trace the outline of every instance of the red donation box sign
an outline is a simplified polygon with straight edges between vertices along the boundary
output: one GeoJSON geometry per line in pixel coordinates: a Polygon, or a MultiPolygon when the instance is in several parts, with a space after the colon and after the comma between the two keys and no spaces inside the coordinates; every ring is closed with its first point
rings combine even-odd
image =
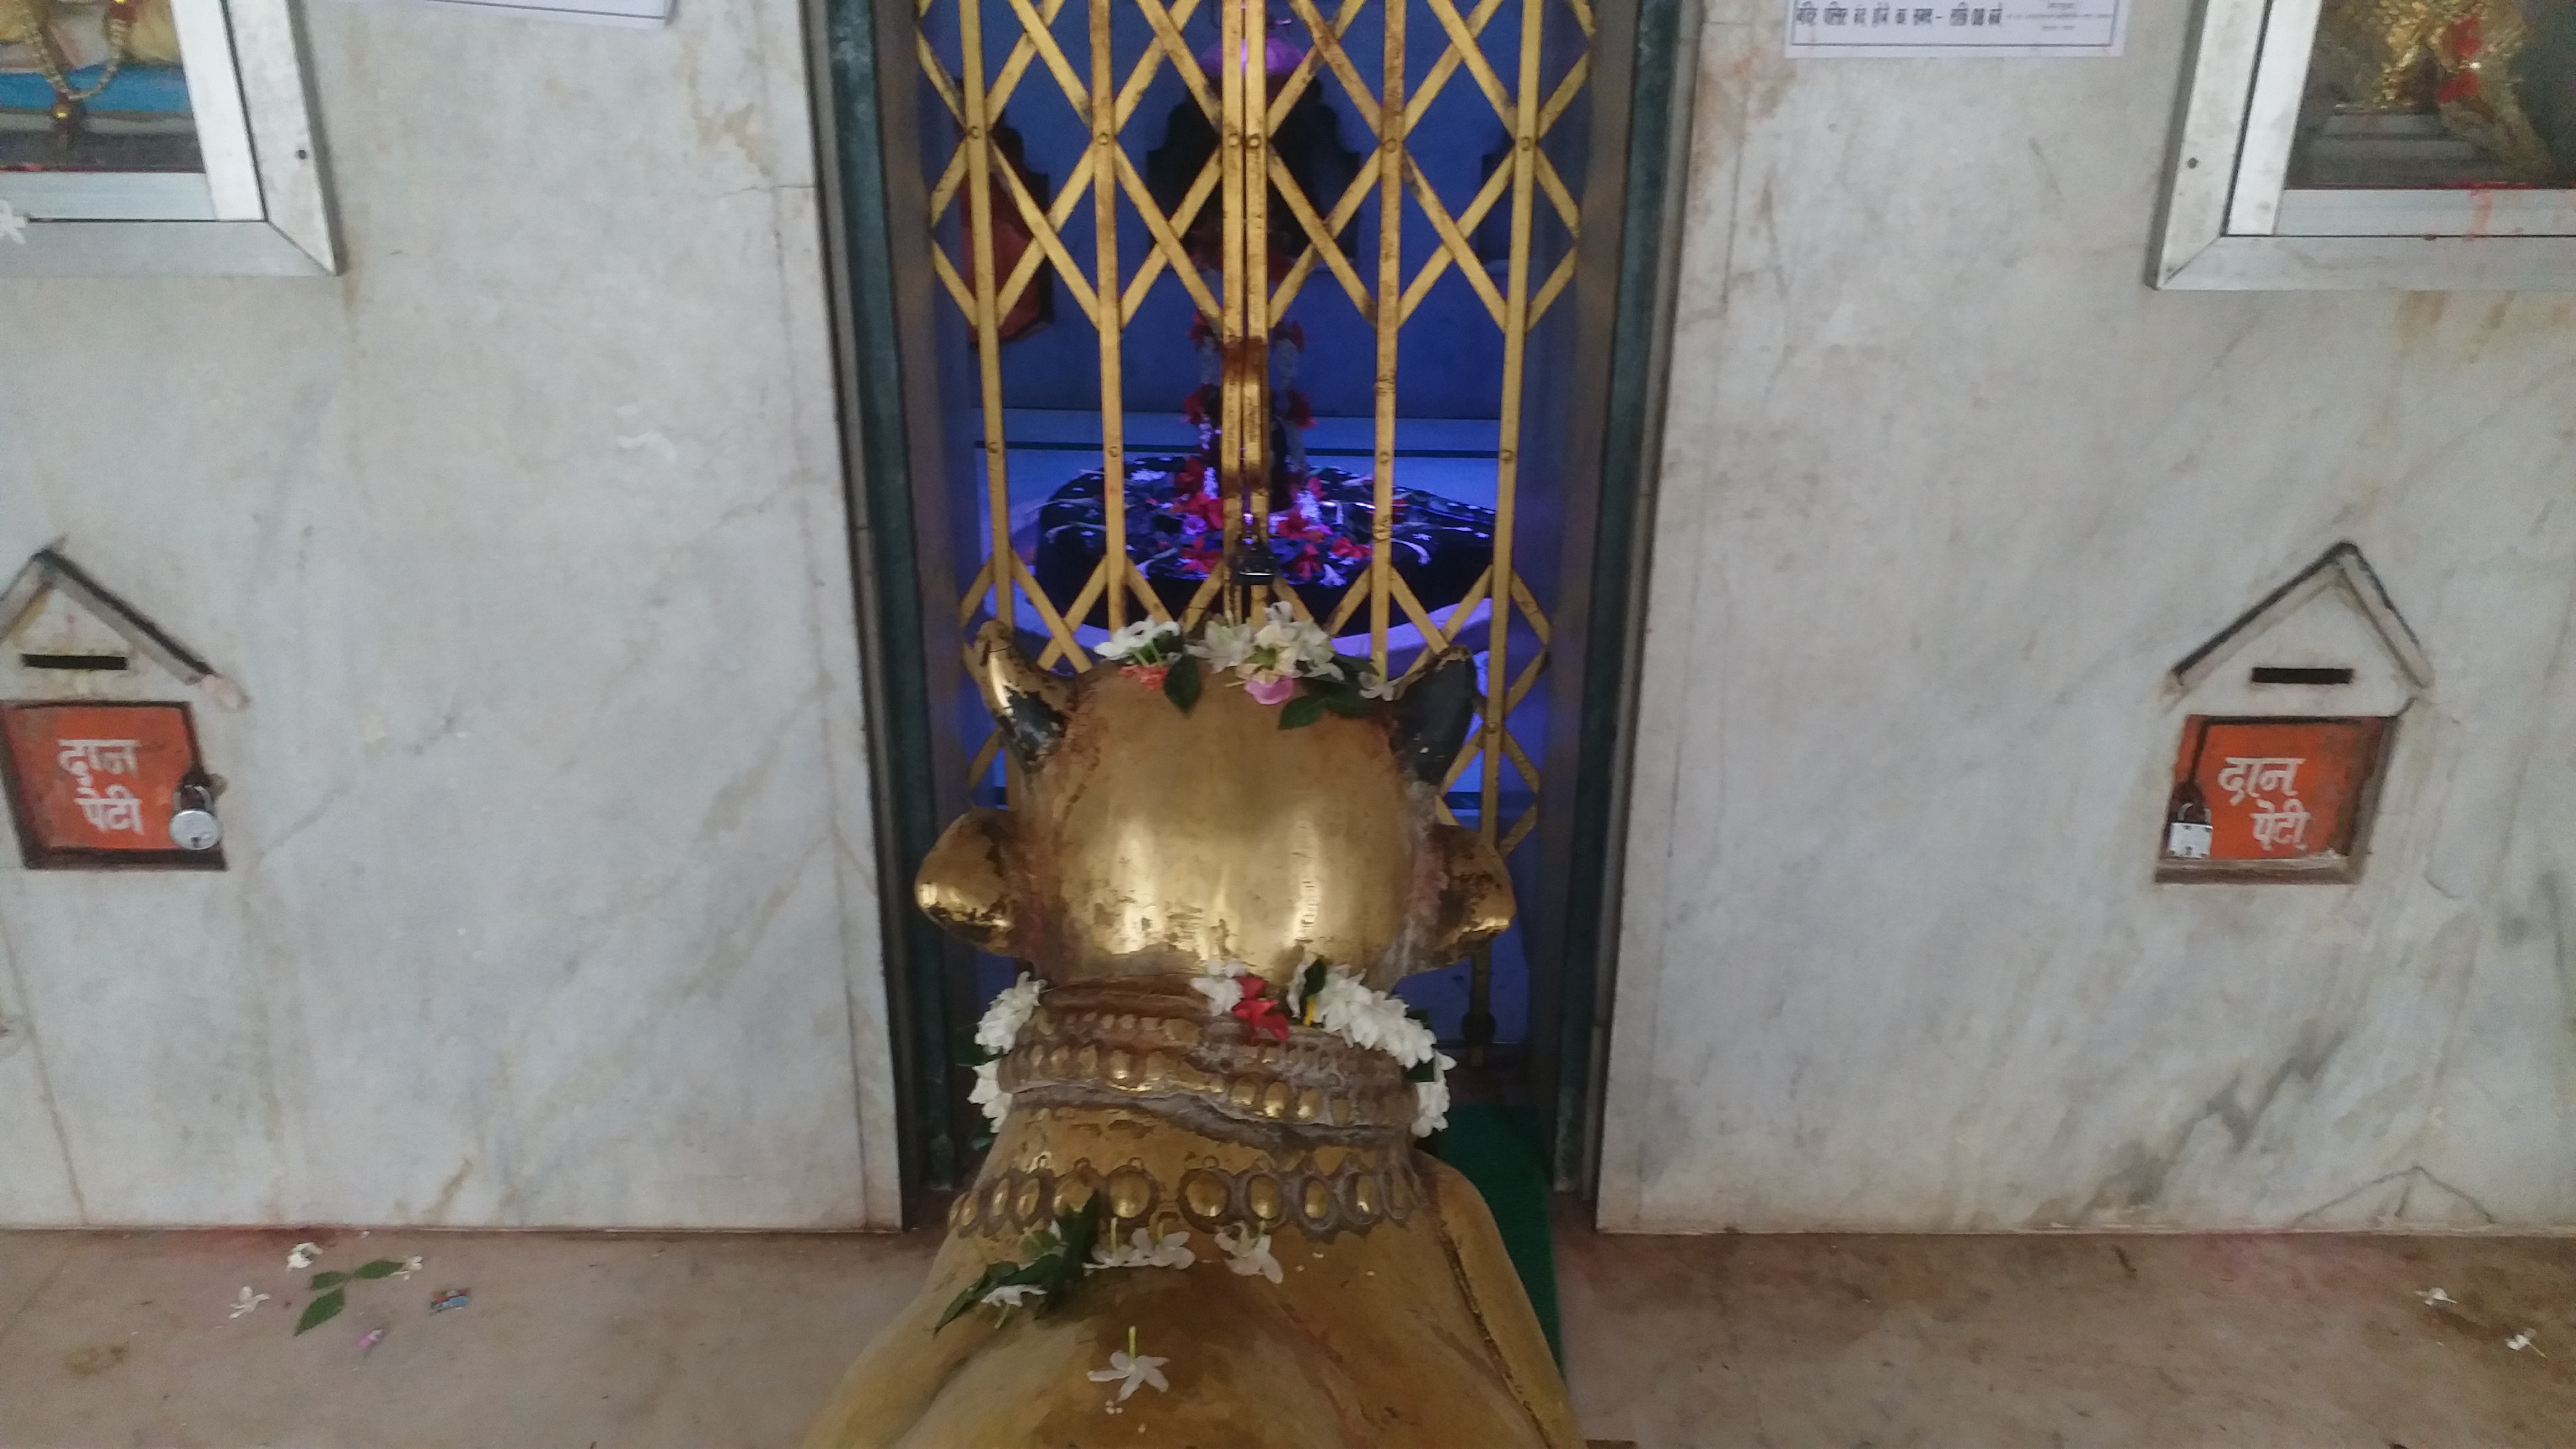
{"type": "Polygon", "coordinates": [[[2279,878],[2347,879],[2388,725],[2384,718],[2217,718],[2194,715],[2185,723],[2160,868],[2169,876],[2202,875],[2262,878],[2268,865],[2279,878]]]}
{"type": "Polygon", "coordinates": [[[183,851],[169,832],[179,788],[198,767],[198,754],[187,706],[174,703],[0,704],[1,763],[5,768],[12,812],[28,866],[151,864],[220,865],[218,853],[183,851]]]}

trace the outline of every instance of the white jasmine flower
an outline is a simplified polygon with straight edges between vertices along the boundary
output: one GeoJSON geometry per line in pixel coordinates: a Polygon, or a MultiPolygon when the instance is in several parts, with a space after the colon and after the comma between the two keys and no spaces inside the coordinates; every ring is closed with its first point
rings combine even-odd
{"type": "Polygon", "coordinates": [[[406,1259],[403,1266],[390,1276],[399,1279],[406,1279],[413,1274],[420,1271],[423,1266],[423,1259],[419,1256],[413,1256],[406,1259]]]}
{"type": "Polygon", "coordinates": [[[1208,1001],[1208,1015],[1223,1016],[1242,1000],[1241,986],[1232,977],[1198,976],[1191,978],[1191,985],[1208,1001]]]}
{"type": "Polygon", "coordinates": [[[1189,646],[1192,653],[1197,654],[1217,670],[1235,669],[1243,665],[1252,657],[1256,627],[1248,623],[1219,622],[1208,623],[1198,641],[1189,646]]]}
{"type": "Polygon", "coordinates": [[[270,1300],[270,1295],[263,1293],[254,1293],[250,1286],[244,1285],[240,1291],[240,1295],[231,1306],[228,1314],[228,1318],[237,1319],[253,1311],[261,1303],[270,1300]]]}
{"type": "Polygon", "coordinates": [[[298,1243],[291,1251],[288,1260],[289,1269],[302,1269],[310,1266],[319,1257],[321,1250],[317,1244],[309,1242],[298,1243]]]}
{"type": "Polygon", "coordinates": [[[979,1302],[1005,1309],[1022,1307],[1030,1297],[1044,1298],[1046,1292],[1042,1287],[1032,1284],[1015,1284],[996,1287],[989,1292],[979,1302]]]}
{"type": "Polygon", "coordinates": [[[1392,682],[1380,675],[1372,668],[1364,668],[1360,671],[1358,683],[1361,696],[1371,700],[1387,700],[1395,697],[1396,689],[1392,682]]]}
{"type": "Polygon", "coordinates": [[[1266,1232],[1255,1237],[1248,1229],[1238,1225],[1215,1234],[1216,1245],[1227,1255],[1230,1270],[1239,1275],[1260,1275],[1275,1284],[1282,1282],[1282,1267],[1270,1250],[1271,1238],[1266,1232]]]}
{"type": "Polygon", "coordinates": [[[975,1084],[970,1094],[970,1103],[982,1109],[990,1124],[998,1126],[1008,1111],[1012,1094],[1002,1089],[998,1079],[1000,1062],[994,1061],[980,1064],[975,1068],[975,1084]]]}
{"type": "Polygon", "coordinates": [[[1003,991],[989,1007],[977,1027],[975,1041],[980,1048],[998,1054],[1008,1051],[1035,1008],[1045,984],[1024,973],[1017,983],[1003,991]]]}
{"type": "Polygon", "coordinates": [[[2506,1339],[2506,1345],[2510,1350],[2519,1351],[2529,1349],[2543,1357],[2548,1357],[2534,1346],[2534,1335],[2531,1330],[2526,1329],[2506,1339]]]}
{"type": "Polygon", "coordinates": [[[2443,1288],[2438,1286],[2427,1290],[2417,1291],[2416,1296],[2428,1306],[2444,1303],[2456,1303],[2443,1288]]]}
{"type": "Polygon", "coordinates": [[[1095,651],[1100,657],[1115,660],[1129,658],[1138,655],[1159,656],[1166,637],[1177,637],[1182,632],[1177,624],[1167,620],[1146,619],[1132,623],[1112,633],[1109,639],[1095,651]]]}
{"type": "Polygon", "coordinates": [[[1170,1359],[1157,1356],[1141,1356],[1128,1351],[1113,1351],[1108,1368],[1088,1371],[1089,1381],[1104,1383],[1115,1382],[1120,1384],[1116,1398],[1123,1403],[1140,1385],[1149,1385],[1159,1391],[1168,1391],[1169,1384],[1160,1370],[1170,1359]]]}
{"type": "Polygon", "coordinates": [[[1330,636],[1310,620],[1297,618],[1292,607],[1284,602],[1269,604],[1263,622],[1252,636],[1252,663],[1271,674],[1331,678],[1340,678],[1342,670],[1330,636]]]}
{"type": "Polygon", "coordinates": [[[1186,1269],[1196,1261],[1196,1256],[1187,1245],[1187,1232],[1174,1232],[1157,1241],[1147,1229],[1139,1228],[1133,1232],[1130,1244],[1096,1249],[1092,1266],[1099,1268],[1161,1268],[1186,1269]]]}
{"type": "MultiPolygon", "coordinates": [[[[1447,1110],[1450,1104],[1450,1094],[1443,1075],[1435,1075],[1432,1079],[1415,1084],[1417,1111],[1412,1127],[1413,1136],[1426,1136],[1445,1127],[1447,1110]]],[[[1444,1074],[1447,1067],[1455,1063],[1443,1054],[1437,1060],[1444,1074]]]]}
{"type": "Polygon", "coordinates": [[[1402,1000],[1373,989],[1346,974],[1336,971],[1314,995],[1315,1024],[1364,1049],[1386,1051],[1408,1068],[1430,1059],[1436,1049],[1436,1038],[1430,1030],[1410,1016],[1402,1000]]]}

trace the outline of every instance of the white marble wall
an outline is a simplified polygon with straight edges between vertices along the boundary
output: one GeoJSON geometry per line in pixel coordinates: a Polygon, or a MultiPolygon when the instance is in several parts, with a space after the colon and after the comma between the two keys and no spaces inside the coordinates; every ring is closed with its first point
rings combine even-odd
{"type": "Polygon", "coordinates": [[[226,776],[232,870],[223,874],[0,874],[0,1223],[331,1223],[809,1226],[892,1222],[898,1202],[852,612],[800,28],[795,0],[685,6],[668,32],[615,31],[429,8],[310,4],[305,10],[351,266],[339,280],[0,282],[0,573],[52,538],[246,688],[246,712],[199,711],[213,767],[226,776]]]}
{"type": "Polygon", "coordinates": [[[2141,283],[2191,6],[2140,4],[2125,59],[2111,61],[1785,62],[1776,0],[1719,0],[1704,35],[1687,256],[1654,576],[1600,1205],[1604,1225],[1632,1230],[2576,1225],[2576,670],[2568,628],[2575,575],[2576,299],[2558,295],[2156,294],[2141,283]],[[2339,537],[2361,544],[2428,648],[2438,684],[2406,722],[2369,868],[2352,887],[2155,887],[2150,861],[2179,721],[2162,679],[2182,655],[2339,537]]]}

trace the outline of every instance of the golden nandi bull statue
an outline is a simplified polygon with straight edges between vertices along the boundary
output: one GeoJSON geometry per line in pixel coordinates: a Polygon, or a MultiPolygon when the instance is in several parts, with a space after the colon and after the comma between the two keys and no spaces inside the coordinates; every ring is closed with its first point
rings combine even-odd
{"type": "Polygon", "coordinates": [[[1579,1449],[1581,1442],[1540,1329],[1484,1205],[1463,1177],[1410,1145],[1445,1107],[1444,1057],[1383,990],[1409,972],[1449,964],[1508,925],[1514,898],[1498,857],[1475,833],[1438,821],[1436,790],[1476,708],[1472,666],[1455,659],[1419,674],[1400,697],[1277,607],[1266,622],[1214,623],[1194,642],[1167,623],[1122,630],[1105,662],[1072,679],[1033,669],[997,625],[973,649],[981,688],[1024,772],[1018,808],[973,811],[949,828],[919,873],[920,905],[955,935],[1034,969],[984,1020],[980,1099],[1003,1113],[981,1176],[955,1203],[927,1288],[858,1361],[807,1433],[807,1449],[1136,1446],[1140,1449],[1579,1449]]]}

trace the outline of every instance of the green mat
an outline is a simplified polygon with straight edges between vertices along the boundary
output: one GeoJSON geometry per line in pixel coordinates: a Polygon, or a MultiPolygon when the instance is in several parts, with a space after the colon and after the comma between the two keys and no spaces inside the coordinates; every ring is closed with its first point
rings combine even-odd
{"type": "Polygon", "coordinates": [[[1549,1207],[1550,1182],[1540,1144],[1535,1112],[1528,1107],[1453,1104],[1437,1143],[1437,1155],[1465,1176],[1479,1191],[1496,1222],[1505,1247],[1523,1283],[1554,1356],[1562,1368],[1563,1359],[1549,1207]]]}

